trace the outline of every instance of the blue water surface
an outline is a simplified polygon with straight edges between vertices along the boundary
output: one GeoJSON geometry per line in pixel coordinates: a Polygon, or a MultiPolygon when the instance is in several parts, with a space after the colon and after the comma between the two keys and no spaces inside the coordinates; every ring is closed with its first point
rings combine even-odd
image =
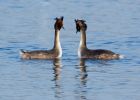
{"type": "Polygon", "coordinates": [[[140,98],[140,27],[140,4],[139,0],[79,0],[81,1],[73,0],[4,0],[0,0],[0,100],[139,100],[140,98]],[[80,60],[77,55],[77,51],[79,44],[80,33],[76,33],[74,19],[85,19],[88,26],[87,33],[87,42],[88,48],[95,49],[107,49],[125,55],[125,59],[107,61],[95,60],[80,60]],[[54,31],[54,17],[64,16],[64,25],[65,29],[61,31],[60,38],[61,36],[61,43],[63,50],[63,56],[61,59],[51,60],[24,60],[20,59],[19,53],[20,49],[31,50],[50,49],[53,47],[54,31]]]}

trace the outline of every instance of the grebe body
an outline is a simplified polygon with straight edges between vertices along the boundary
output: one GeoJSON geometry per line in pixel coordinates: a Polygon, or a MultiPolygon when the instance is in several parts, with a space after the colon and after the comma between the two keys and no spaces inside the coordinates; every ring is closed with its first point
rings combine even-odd
{"type": "Polygon", "coordinates": [[[80,20],[76,19],[78,20],[75,19],[76,28],[77,32],[80,32],[81,33],[80,38],[80,42],[78,50],[78,54],[79,58],[83,58],[96,59],[109,60],[114,59],[118,59],[123,57],[122,55],[118,54],[115,53],[109,50],[99,49],[91,50],[93,49],[88,49],[86,43],[86,34],[87,26],[84,20],[80,20]]]}
{"type": "Polygon", "coordinates": [[[56,21],[54,25],[55,33],[54,43],[54,47],[50,50],[41,50],[29,51],[21,50],[20,52],[21,58],[26,59],[49,59],[60,58],[62,55],[62,50],[60,40],[60,36],[59,38],[60,33],[60,29],[63,28],[63,17],[59,18],[55,18],[56,21]]]}

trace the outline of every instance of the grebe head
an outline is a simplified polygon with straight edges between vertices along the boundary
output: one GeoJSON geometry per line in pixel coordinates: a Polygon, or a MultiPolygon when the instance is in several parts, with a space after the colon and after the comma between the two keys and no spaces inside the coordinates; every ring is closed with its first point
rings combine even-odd
{"type": "Polygon", "coordinates": [[[80,30],[86,31],[87,27],[86,22],[85,24],[85,20],[81,20],[75,19],[76,29],[76,33],[82,31],[80,30]]]}
{"type": "Polygon", "coordinates": [[[54,25],[55,30],[61,30],[59,29],[64,28],[63,25],[63,19],[64,17],[63,16],[59,18],[56,17],[55,19],[56,21],[54,25]]]}

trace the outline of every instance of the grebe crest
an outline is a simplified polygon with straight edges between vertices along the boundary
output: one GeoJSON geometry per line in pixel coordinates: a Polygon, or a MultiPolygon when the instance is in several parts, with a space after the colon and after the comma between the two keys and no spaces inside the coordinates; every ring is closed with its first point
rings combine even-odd
{"type": "Polygon", "coordinates": [[[64,17],[62,16],[61,18],[57,18],[57,16],[55,19],[56,21],[54,25],[54,29],[57,30],[61,30],[59,29],[64,28],[63,25],[63,21],[64,17]]]}
{"type": "Polygon", "coordinates": [[[87,26],[85,22],[87,22],[85,20],[81,20],[75,19],[76,29],[76,34],[78,31],[79,33],[81,29],[82,30],[86,31],[87,30],[87,26]]]}

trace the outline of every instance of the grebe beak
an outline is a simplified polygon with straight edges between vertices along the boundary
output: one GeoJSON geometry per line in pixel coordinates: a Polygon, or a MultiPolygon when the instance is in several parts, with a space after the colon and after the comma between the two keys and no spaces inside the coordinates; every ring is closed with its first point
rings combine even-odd
{"type": "Polygon", "coordinates": [[[64,26],[61,28],[65,30],[64,26]]]}

